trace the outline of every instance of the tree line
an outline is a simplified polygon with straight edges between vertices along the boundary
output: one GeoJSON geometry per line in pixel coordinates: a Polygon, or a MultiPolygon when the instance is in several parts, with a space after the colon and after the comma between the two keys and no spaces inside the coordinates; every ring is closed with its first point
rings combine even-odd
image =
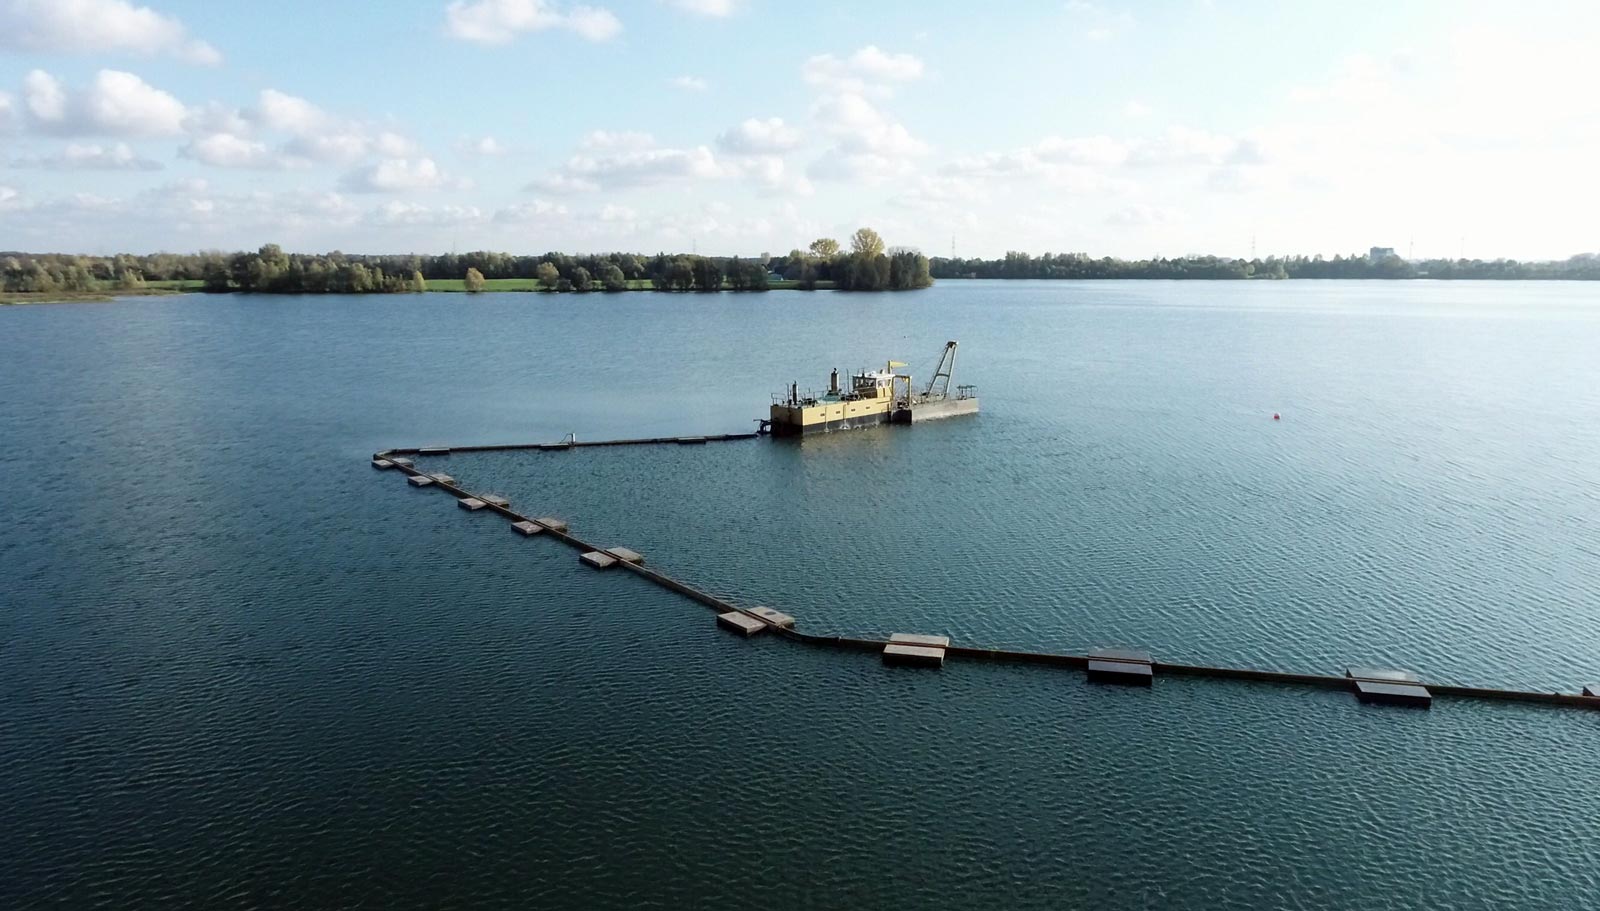
{"type": "Polygon", "coordinates": [[[1581,254],[1559,261],[1436,259],[1408,260],[1391,253],[1338,255],[1331,258],[1298,256],[1243,259],[1203,256],[1126,260],[1110,257],[1093,258],[1082,253],[1032,255],[1013,251],[996,260],[934,257],[930,264],[934,278],[1049,279],[1164,279],[1168,280],[1329,279],[1560,280],[1600,280],[1600,254],[1581,254]]]}
{"type": "Polygon", "coordinates": [[[861,228],[850,237],[850,252],[843,251],[836,239],[820,238],[812,242],[806,251],[792,250],[787,256],[769,261],[771,268],[787,280],[798,281],[801,288],[816,288],[820,282],[831,282],[836,289],[855,291],[912,290],[931,286],[933,279],[928,258],[912,248],[886,248],[883,239],[871,228],[861,228]]]}
{"type": "Polygon", "coordinates": [[[385,255],[292,253],[270,243],[255,251],[100,255],[0,253],[0,291],[17,292],[136,290],[151,282],[200,282],[205,291],[269,293],[403,293],[427,291],[429,281],[461,281],[468,292],[484,290],[490,280],[531,278],[538,289],[563,292],[620,291],[643,287],[661,291],[768,291],[774,279],[792,280],[805,289],[828,287],[856,291],[899,290],[926,287],[932,283],[928,259],[910,248],[887,249],[881,237],[869,227],[853,233],[847,253],[835,239],[815,240],[806,253],[795,249],[787,256],[750,258],[689,255],[614,253],[578,255],[551,252],[536,256],[484,251],[466,253],[385,255]]]}

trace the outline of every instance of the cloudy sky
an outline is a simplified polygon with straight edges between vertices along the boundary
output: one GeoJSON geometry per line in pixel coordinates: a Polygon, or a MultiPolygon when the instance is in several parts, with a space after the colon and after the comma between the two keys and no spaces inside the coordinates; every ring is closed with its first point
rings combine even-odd
{"type": "Polygon", "coordinates": [[[1381,244],[1424,256],[1555,258],[1600,249],[1600,52],[1600,3],[1286,3],[1223,0],[797,4],[763,0],[591,0],[592,5],[524,0],[230,3],[160,0],[0,0],[0,249],[108,252],[254,247],[270,240],[296,250],[687,250],[731,254],[776,253],[865,224],[927,253],[996,256],[1008,249],[1138,255],[1350,252],[1381,244]]]}

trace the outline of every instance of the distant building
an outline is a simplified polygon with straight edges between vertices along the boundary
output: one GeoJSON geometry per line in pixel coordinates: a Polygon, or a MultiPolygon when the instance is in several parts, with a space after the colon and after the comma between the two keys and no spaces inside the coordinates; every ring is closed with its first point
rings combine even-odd
{"type": "Polygon", "coordinates": [[[1368,256],[1368,260],[1374,262],[1380,261],[1396,254],[1395,249],[1388,247],[1379,247],[1375,246],[1370,248],[1368,256]]]}

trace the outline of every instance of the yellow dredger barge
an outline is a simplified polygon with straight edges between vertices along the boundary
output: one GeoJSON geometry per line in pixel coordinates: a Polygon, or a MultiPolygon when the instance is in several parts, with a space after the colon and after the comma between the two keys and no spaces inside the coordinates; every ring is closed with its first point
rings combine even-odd
{"type": "Polygon", "coordinates": [[[841,390],[837,368],[831,373],[828,393],[823,394],[801,393],[797,383],[792,384],[786,394],[775,396],[770,413],[770,433],[780,436],[792,436],[851,429],[887,423],[904,423],[978,413],[979,402],[972,385],[957,386],[955,395],[950,394],[949,385],[953,371],[957,342],[946,343],[933,377],[920,393],[914,392],[911,375],[895,371],[908,365],[890,360],[883,371],[862,371],[851,376],[849,389],[841,390]]]}

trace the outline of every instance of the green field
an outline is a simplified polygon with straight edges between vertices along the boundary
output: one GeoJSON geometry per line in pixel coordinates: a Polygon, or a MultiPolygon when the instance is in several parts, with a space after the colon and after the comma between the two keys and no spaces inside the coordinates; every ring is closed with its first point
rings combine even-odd
{"type": "Polygon", "coordinates": [[[153,290],[198,291],[204,287],[204,282],[200,280],[162,280],[158,281],[146,281],[143,287],[153,290]]]}
{"type": "MultiPolygon", "coordinates": [[[[511,278],[509,279],[486,279],[484,285],[484,291],[536,291],[537,280],[532,278],[511,278]]],[[[433,279],[426,281],[427,290],[431,292],[465,292],[463,279],[433,279]]]]}

